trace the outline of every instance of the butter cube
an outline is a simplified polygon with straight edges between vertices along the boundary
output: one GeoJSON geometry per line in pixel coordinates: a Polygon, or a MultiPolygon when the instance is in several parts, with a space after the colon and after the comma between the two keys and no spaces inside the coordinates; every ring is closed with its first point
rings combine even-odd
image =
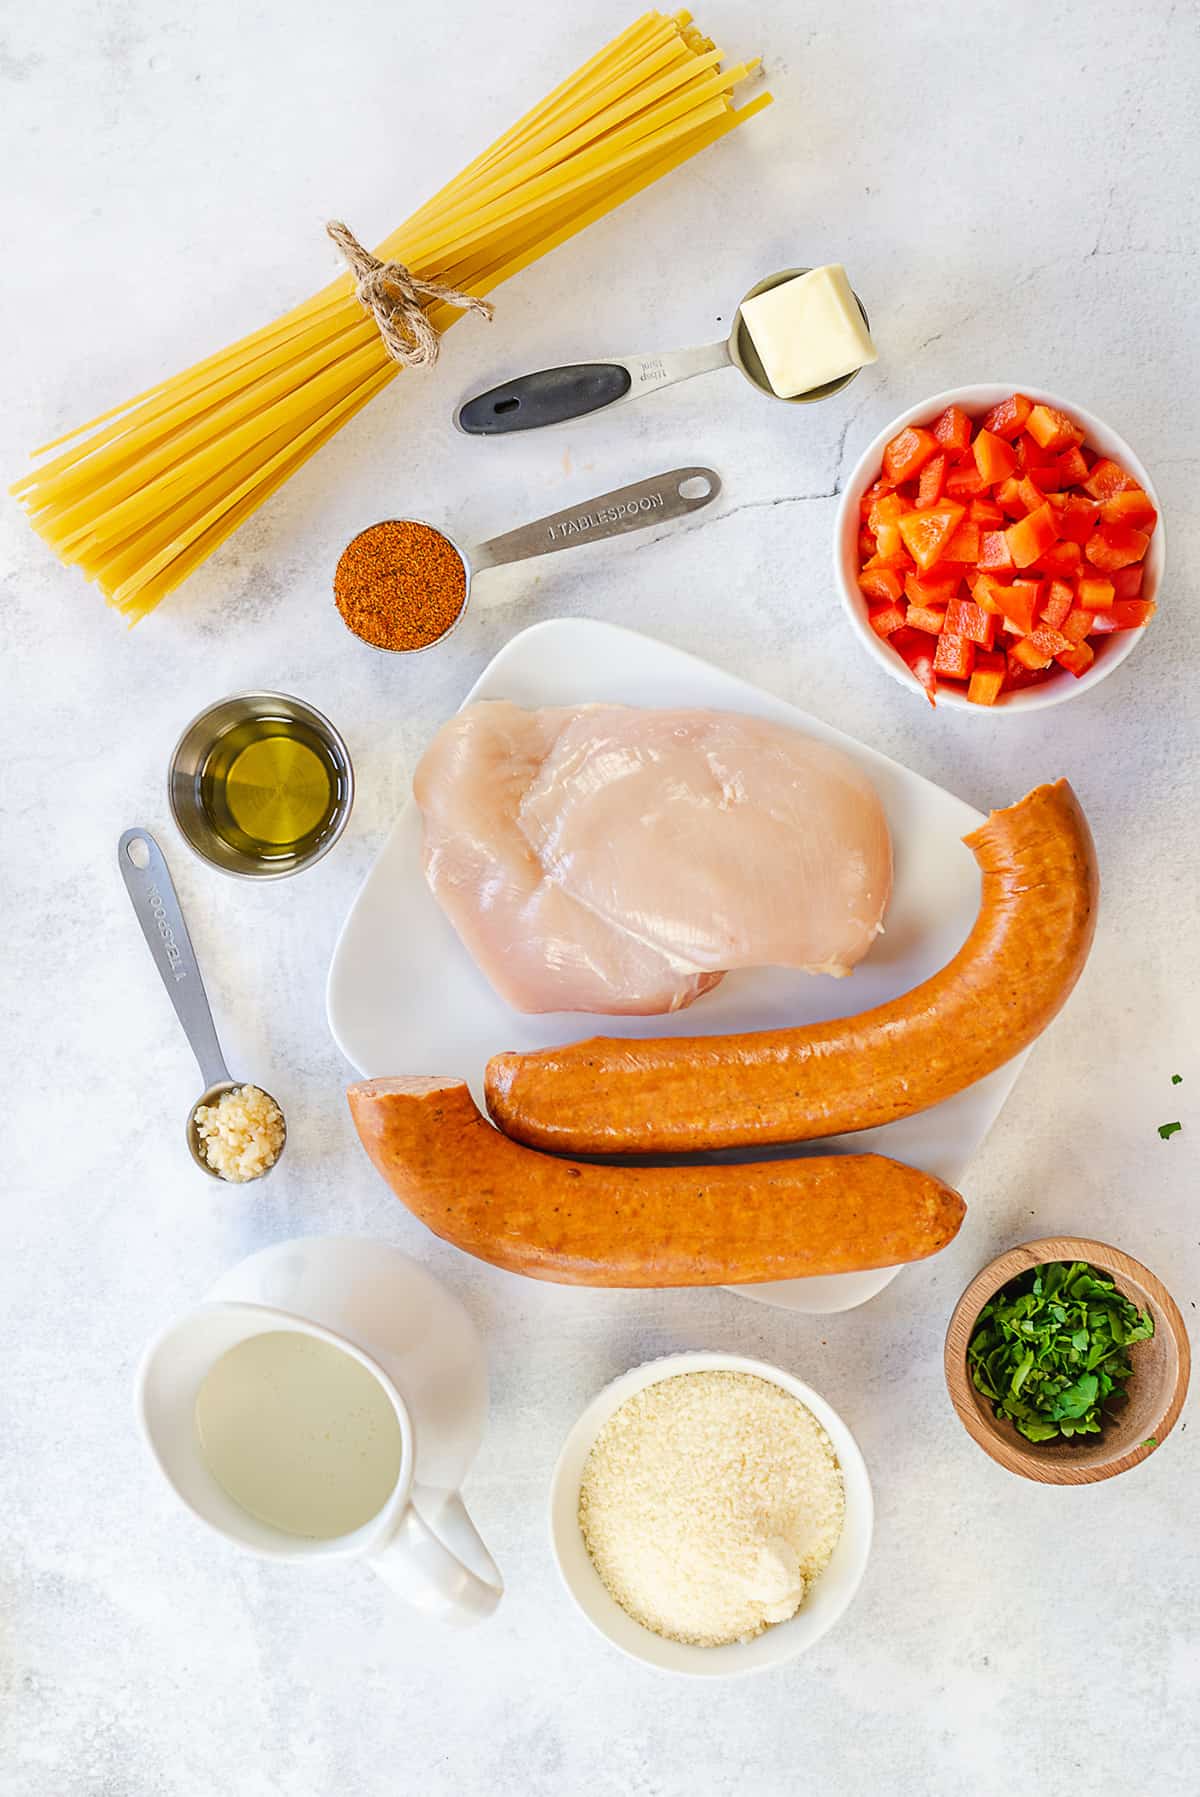
{"type": "Polygon", "coordinates": [[[841,264],[815,268],[745,302],[740,311],[773,391],[780,397],[790,398],[877,361],[877,354],[841,264]]]}

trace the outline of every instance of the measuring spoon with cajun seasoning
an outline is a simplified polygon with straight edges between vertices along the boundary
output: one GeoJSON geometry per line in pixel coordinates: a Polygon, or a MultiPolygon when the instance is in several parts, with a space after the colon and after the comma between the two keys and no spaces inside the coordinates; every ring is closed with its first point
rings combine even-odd
{"type": "Polygon", "coordinates": [[[278,1162],[286,1142],[286,1128],[280,1106],[261,1087],[232,1080],[225,1062],[178,897],[160,846],[147,830],[135,827],[122,833],[118,846],[119,867],[145,939],[205,1081],[205,1091],[188,1112],[186,1140],[193,1159],[208,1175],[236,1184],[266,1176],[278,1162]]]}
{"type": "Polygon", "coordinates": [[[334,575],[334,597],[346,627],[370,646],[391,652],[417,653],[445,640],[463,619],[471,595],[473,576],[496,567],[636,531],[652,524],[673,521],[710,504],[721,493],[721,478],[709,467],[685,467],[660,474],[540,519],[468,549],[429,523],[406,519],[381,521],[360,532],[345,548],[334,575]]]}

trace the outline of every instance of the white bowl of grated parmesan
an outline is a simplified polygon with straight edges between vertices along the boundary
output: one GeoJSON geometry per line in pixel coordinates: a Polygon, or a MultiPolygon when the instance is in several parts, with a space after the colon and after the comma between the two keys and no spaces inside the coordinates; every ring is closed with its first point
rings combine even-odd
{"type": "Polygon", "coordinates": [[[592,1626],[627,1655],[663,1670],[701,1677],[742,1676],[781,1664],[810,1648],[842,1616],[862,1581],[872,1540],[873,1500],[865,1463],[849,1428],[821,1396],[791,1374],[755,1359],[710,1352],[676,1354],[634,1368],[611,1383],[588,1406],[565,1441],[552,1479],[549,1520],[553,1552],[566,1588],[592,1626]]]}

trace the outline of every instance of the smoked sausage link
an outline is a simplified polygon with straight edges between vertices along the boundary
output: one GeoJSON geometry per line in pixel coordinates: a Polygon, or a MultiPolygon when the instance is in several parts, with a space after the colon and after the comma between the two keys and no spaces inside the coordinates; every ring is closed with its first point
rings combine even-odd
{"type": "Polygon", "coordinates": [[[519,1274],[564,1284],[612,1287],[666,1287],[749,1283],[896,1265],[930,1256],[953,1239],[966,1209],[960,1196],[937,1179],[877,1155],[828,1156],[740,1165],[632,1168],[568,1162],[517,1146],[495,1129],[476,1107],[464,1082],[447,1078],[397,1078],[362,1081],[347,1092],[352,1116],[366,1152],[402,1202],[437,1235],[480,1259],[519,1274]]]}
{"type": "Polygon", "coordinates": [[[560,1152],[629,1154],[796,1142],[877,1127],[923,1110],[979,1081],[1032,1043],[1065,1003],[1086,961],[1095,928],[1099,882],[1092,837],[1071,785],[1062,779],[1036,789],[964,838],[983,874],[978,920],[960,951],[942,970],[902,997],[855,1016],[810,1026],[736,1035],[638,1040],[595,1038],[567,1047],[493,1056],[486,1074],[487,1109],[506,1134],[523,1143],[560,1152]]]}

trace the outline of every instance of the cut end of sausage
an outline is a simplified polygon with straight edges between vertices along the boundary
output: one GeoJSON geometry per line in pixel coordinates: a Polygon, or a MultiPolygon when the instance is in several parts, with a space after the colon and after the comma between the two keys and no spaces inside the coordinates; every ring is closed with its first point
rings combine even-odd
{"type": "Polygon", "coordinates": [[[346,1092],[352,1108],[356,1100],[366,1100],[398,1094],[414,1098],[426,1097],[433,1093],[463,1086],[465,1082],[456,1076],[408,1075],[364,1080],[349,1087],[346,1092]]]}

